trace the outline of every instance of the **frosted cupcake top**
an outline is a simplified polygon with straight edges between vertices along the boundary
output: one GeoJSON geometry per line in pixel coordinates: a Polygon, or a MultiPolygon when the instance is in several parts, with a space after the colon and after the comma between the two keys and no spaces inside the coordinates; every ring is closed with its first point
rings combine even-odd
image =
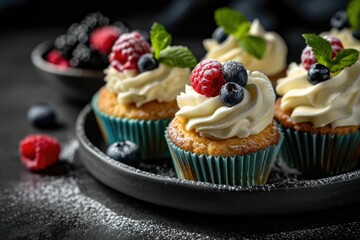
{"type": "Polygon", "coordinates": [[[138,107],[150,101],[167,102],[175,100],[177,95],[183,91],[185,84],[189,83],[190,69],[196,65],[197,61],[195,57],[187,47],[179,46],[170,46],[172,40],[171,36],[161,24],[154,23],[151,29],[150,34],[151,46],[140,33],[134,32],[122,34],[114,44],[110,56],[110,61],[111,65],[105,70],[105,77],[106,85],[112,92],[116,93],[118,102],[122,104],[128,104],[133,103],[138,107]]]}
{"type": "Polygon", "coordinates": [[[160,63],[158,67],[153,70],[144,72],[139,74],[134,74],[134,71],[128,71],[120,72],[111,66],[106,71],[105,81],[107,82],[106,86],[117,94],[117,99],[119,103],[124,104],[135,103],[137,107],[138,107],[145,103],[155,100],[162,102],[167,102],[175,100],[177,95],[184,90],[184,86],[189,83],[190,72],[190,68],[183,68],[173,67],[160,63]]]}
{"type": "Polygon", "coordinates": [[[206,39],[202,42],[207,52],[204,58],[207,59],[215,59],[223,63],[230,60],[235,60],[242,63],[251,71],[259,71],[269,76],[274,75],[286,69],[287,53],[288,49],[286,43],[280,35],[274,32],[266,31],[265,30],[258,19],[256,19],[251,23],[240,13],[229,8],[220,8],[215,11],[214,17],[218,26],[211,39],[206,39]]]}
{"type": "Polygon", "coordinates": [[[213,60],[202,60],[193,71],[191,75],[191,86],[187,85],[184,92],[180,93],[177,100],[180,110],[176,113],[176,117],[184,124],[187,130],[195,130],[200,136],[221,139],[226,139],[234,137],[243,138],[257,134],[262,131],[273,121],[274,111],[275,94],[270,81],[263,73],[257,71],[249,72],[244,68],[242,64],[235,61],[231,61],[224,64],[224,67],[220,62],[213,60]],[[238,71],[239,65],[243,74],[227,74],[228,71],[238,71]]]}
{"type": "Polygon", "coordinates": [[[339,41],[335,38],[331,37],[327,40],[313,34],[304,34],[307,43],[312,48],[303,51],[302,64],[291,63],[287,71],[287,76],[278,80],[276,91],[282,97],[281,102],[281,106],[282,111],[290,111],[292,120],[299,123],[304,122],[311,122],[316,127],[322,127],[329,124],[332,127],[360,125],[360,63],[358,60],[358,51],[351,49],[339,49],[339,41]],[[306,63],[314,61],[314,63],[310,66],[306,63]],[[328,51],[328,55],[323,53],[328,51]]]}
{"type": "Polygon", "coordinates": [[[263,57],[259,59],[249,53],[239,45],[237,38],[230,34],[225,41],[219,44],[216,39],[207,39],[202,42],[207,52],[204,59],[216,59],[223,63],[230,60],[234,60],[242,62],[251,71],[258,70],[269,76],[277,74],[286,68],[287,46],[281,36],[274,32],[266,32],[258,20],[256,18],[252,23],[249,32],[250,35],[262,37],[266,42],[266,49],[263,57]]]}

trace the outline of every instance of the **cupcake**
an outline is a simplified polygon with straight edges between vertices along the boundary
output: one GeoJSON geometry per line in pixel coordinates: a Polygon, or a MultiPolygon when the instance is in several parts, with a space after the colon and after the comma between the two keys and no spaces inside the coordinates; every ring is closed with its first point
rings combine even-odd
{"type": "Polygon", "coordinates": [[[110,65],[105,71],[105,78],[106,84],[93,96],[92,104],[99,126],[108,145],[115,142],[128,140],[136,143],[139,147],[143,160],[149,161],[169,157],[169,153],[164,136],[164,130],[174,116],[178,109],[176,97],[184,88],[189,81],[190,71],[196,65],[197,60],[188,48],[183,46],[171,46],[172,37],[160,23],[154,23],[150,32],[151,46],[139,32],[123,33],[115,43],[110,54],[110,65]]]}
{"type": "Polygon", "coordinates": [[[360,0],[353,0],[348,2],[346,11],[339,11],[334,14],[330,21],[331,29],[329,32],[324,32],[319,35],[323,36],[330,35],[335,37],[339,39],[342,43],[345,48],[352,48],[360,51],[360,17],[359,19],[360,13],[360,0]]]}
{"type": "Polygon", "coordinates": [[[360,64],[358,60],[359,51],[353,49],[344,49],[339,39],[332,36],[321,37],[315,34],[303,34],[307,44],[302,54],[300,64],[290,63],[286,78],[279,79],[276,91],[279,97],[276,102],[275,117],[283,128],[285,139],[278,156],[288,165],[299,170],[302,174],[310,176],[328,176],[342,173],[352,170],[356,165],[359,159],[358,150],[360,146],[360,64]]]}
{"type": "Polygon", "coordinates": [[[215,11],[214,17],[218,28],[215,30],[211,39],[204,39],[203,44],[206,51],[205,59],[215,59],[223,63],[230,60],[235,60],[244,64],[249,71],[259,71],[265,74],[271,81],[274,87],[278,78],[284,77],[287,65],[287,45],[281,36],[275,32],[266,31],[257,18],[251,23],[240,13],[229,8],[220,8],[215,11]]]}
{"type": "Polygon", "coordinates": [[[282,141],[282,135],[274,118],[274,110],[275,94],[270,81],[263,73],[257,71],[251,72],[246,70],[242,64],[233,60],[227,62],[223,64],[213,59],[207,59],[201,61],[194,69],[191,74],[191,85],[186,85],[185,91],[178,95],[177,102],[180,108],[166,130],[165,134],[173,162],[178,178],[221,184],[247,186],[262,185],[266,183],[282,141]]]}

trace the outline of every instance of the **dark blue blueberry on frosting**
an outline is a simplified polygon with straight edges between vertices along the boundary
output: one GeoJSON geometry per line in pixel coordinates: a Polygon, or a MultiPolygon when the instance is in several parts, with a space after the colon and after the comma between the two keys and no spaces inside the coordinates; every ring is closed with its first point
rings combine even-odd
{"type": "Polygon", "coordinates": [[[330,79],[330,70],[325,66],[321,64],[317,63],[316,63],[312,65],[308,71],[308,80],[311,84],[315,85],[319,83],[327,80],[330,79]]]}
{"type": "Polygon", "coordinates": [[[138,63],[138,68],[140,72],[143,72],[152,70],[158,67],[159,64],[158,63],[155,58],[154,58],[152,54],[148,53],[147,54],[143,54],[139,59],[138,63]]]}
{"type": "Polygon", "coordinates": [[[222,102],[225,106],[231,107],[239,103],[243,100],[244,96],[244,88],[237,84],[232,82],[227,82],[229,83],[224,84],[221,89],[220,92],[220,98],[222,102]]]}
{"type": "Polygon", "coordinates": [[[222,69],[223,77],[226,82],[222,87],[219,94],[222,102],[226,106],[231,107],[239,103],[243,100],[244,96],[244,91],[243,87],[247,86],[248,78],[248,74],[246,69],[243,64],[239,62],[234,60],[230,60],[223,64],[222,69]]]}
{"type": "Polygon", "coordinates": [[[225,41],[228,37],[228,36],[224,31],[222,27],[218,27],[218,29],[217,27],[213,33],[212,38],[214,39],[220,44],[225,41]]]}
{"type": "Polygon", "coordinates": [[[239,84],[239,85],[244,87],[247,84],[248,78],[247,70],[245,68],[242,63],[239,62],[234,60],[231,60],[224,63],[222,68],[223,74],[223,76],[226,82],[233,82],[239,84]]]}

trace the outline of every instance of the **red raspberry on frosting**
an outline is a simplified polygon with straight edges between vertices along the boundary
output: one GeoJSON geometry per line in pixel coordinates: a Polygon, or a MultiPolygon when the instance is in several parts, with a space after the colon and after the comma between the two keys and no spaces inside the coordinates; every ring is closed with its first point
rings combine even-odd
{"type": "Polygon", "coordinates": [[[54,138],[50,136],[42,134],[32,134],[34,135],[29,135],[23,139],[21,141],[19,145],[19,152],[21,156],[21,161],[26,168],[32,171],[36,171],[43,170],[57,162],[59,157],[60,151],[60,143],[54,138]]]}
{"type": "Polygon", "coordinates": [[[117,27],[107,25],[107,26],[100,27],[94,30],[91,34],[89,39],[90,45],[92,48],[97,50],[102,53],[109,54],[115,41],[117,40],[121,33],[117,27]]]}
{"type": "MultiPolygon", "coordinates": [[[[305,69],[308,70],[309,70],[311,65],[318,62],[317,61],[315,55],[311,48],[308,46],[306,46],[302,52],[301,57],[301,62],[305,69]]],[[[341,42],[338,38],[331,36],[324,36],[323,38],[327,40],[330,44],[332,52],[332,58],[334,58],[338,52],[340,52],[344,48],[341,42]]]]}
{"type": "Polygon", "coordinates": [[[330,43],[332,51],[332,58],[334,58],[338,52],[344,49],[343,45],[339,39],[333,36],[328,35],[323,37],[325,39],[330,43]]]}
{"type": "Polygon", "coordinates": [[[308,70],[310,69],[310,66],[316,63],[317,63],[317,61],[314,53],[309,46],[306,46],[302,52],[301,57],[301,62],[305,69],[308,70]]]}
{"type": "Polygon", "coordinates": [[[199,93],[208,97],[213,97],[219,95],[219,92],[222,86],[226,83],[223,77],[222,68],[222,64],[215,60],[203,60],[196,66],[192,72],[190,77],[191,85],[195,91],[199,93]]]}
{"type": "Polygon", "coordinates": [[[130,33],[124,33],[117,39],[112,48],[112,51],[109,57],[110,62],[113,67],[120,71],[129,70],[138,70],[137,63],[141,55],[151,52],[151,48],[149,44],[143,37],[140,33],[136,32],[130,33]]]}

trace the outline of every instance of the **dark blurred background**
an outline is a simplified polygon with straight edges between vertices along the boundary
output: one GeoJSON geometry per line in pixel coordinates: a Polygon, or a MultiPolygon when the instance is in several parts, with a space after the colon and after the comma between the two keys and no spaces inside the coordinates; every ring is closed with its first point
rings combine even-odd
{"type": "Polygon", "coordinates": [[[297,61],[300,53],[304,46],[304,42],[300,34],[306,32],[313,32],[317,33],[330,29],[329,21],[331,17],[337,10],[345,9],[347,0],[224,0],[170,0],[140,1],[122,0],[117,1],[103,0],[99,1],[71,0],[52,1],[46,0],[0,0],[0,26],[2,30],[0,36],[12,31],[24,30],[31,31],[49,30],[49,38],[56,34],[62,34],[72,23],[79,22],[87,13],[98,11],[109,17],[111,21],[120,20],[132,29],[148,29],[155,20],[164,24],[173,37],[175,43],[188,44],[199,59],[205,53],[200,40],[210,37],[216,26],[213,17],[214,10],[219,7],[228,6],[240,10],[250,21],[258,17],[267,30],[277,31],[286,41],[289,47],[288,61],[297,61]]]}

